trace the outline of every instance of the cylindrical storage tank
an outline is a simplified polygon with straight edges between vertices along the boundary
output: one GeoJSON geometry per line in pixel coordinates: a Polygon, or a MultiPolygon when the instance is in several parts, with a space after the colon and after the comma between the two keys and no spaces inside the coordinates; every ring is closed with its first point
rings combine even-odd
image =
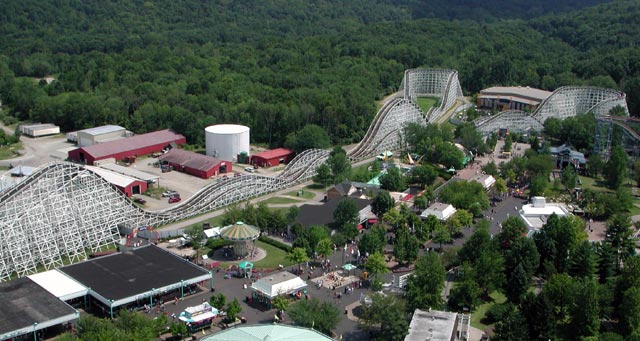
{"type": "Polygon", "coordinates": [[[250,148],[250,128],[242,125],[224,124],[210,126],[205,128],[206,154],[222,160],[236,162],[239,154],[243,152],[249,154],[250,148]]]}

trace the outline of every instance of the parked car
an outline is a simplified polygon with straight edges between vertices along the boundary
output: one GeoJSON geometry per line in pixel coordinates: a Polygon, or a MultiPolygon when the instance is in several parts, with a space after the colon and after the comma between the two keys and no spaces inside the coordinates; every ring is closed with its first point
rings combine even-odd
{"type": "Polygon", "coordinates": [[[134,197],[133,200],[135,202],[139,204],[143,204],[142,205],[146,204],[146,200],[142,198],[138,197],[134,197]]]}
{"type": "Polygon", "coordinates": [[[247,167],[243,169],[246,170],[244,171],[251,173],[255,172],[255,169],[252,167],[247,167]]]}
{"type": "Polygon", "coordinates": [[[168,203],[175,203],[181,201],[181,198],[178,196],[172,196],[168,199],[168,203]]]}
{"type": "Polygon", "coordinates": [[[174,191],[173,191],[170,190],[166,191],[162,193],[162,197],[171,197],[177,195],[178,193],[174,191]]]}

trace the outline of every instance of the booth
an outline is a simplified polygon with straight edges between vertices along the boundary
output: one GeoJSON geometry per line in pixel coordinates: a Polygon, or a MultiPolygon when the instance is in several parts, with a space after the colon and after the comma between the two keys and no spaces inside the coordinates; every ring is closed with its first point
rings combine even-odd
{"type": "Polygon", "coordinates": [[[249,304],[263,304],[270,310],[272,306],[272,299],[280,295],[291,295],[300,299],[306,292],[307,283],[298,276],[286,271],[284,271],[261,278],[252,284],[251,288],[253,291],[251,298],[247,298],[249,304]]]}
{"type": "Polygon", "coordinates": [[[219,312],[216,308],[211,306],[207,301],[201,304],[196,306],[188,307],[183,311],[179,315],[179,320],[186,323],[189,332],[194,332],[198,330],[202,329],[210,325],[212,320],[217,316],[219,312]]]}

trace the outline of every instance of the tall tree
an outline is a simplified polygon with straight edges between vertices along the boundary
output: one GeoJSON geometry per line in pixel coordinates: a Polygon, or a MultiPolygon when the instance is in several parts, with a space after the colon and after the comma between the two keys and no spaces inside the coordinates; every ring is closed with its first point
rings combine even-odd
{"type": "Polygon", "coordinates": [[[356,206],[354,201],[347,198],[340,200],[333,214],[334,222],[334,227],[339,231],[343,233],[350,239],[354,238],[357,234],[357,230],[356,227],[359,221],[358,214],[358,210],[356,206]]]}
{"type": "Polygon", "coordinates": [[[316,183],[322,185],[324,189],[325,188],[331,183],[333,182],[333,175],[331,174],[331,170],[329,166],[325,163],[322,163],[316,170],[316,174],[313,178],[314,183],[316,183]]]}
{"type": "Polygon", "coordinates": [[[332,174],[334,183],[339,183],[343,181],[348,177],[351,172],[351,164],[348,159],[344,150],[340,146],[336,146],[332,151],[328,160],[327,161],[332,174]]]}
{"type": "Polygon", "coordinates": [[[371,205],[372,211],[376,216],[381,217],[392,208],[394,207],[395,203],[394,199],[390,195],[388,191],[379,191],[376,195],[371,205]]]}
{"type": "Polygon", "coordinates": [[[592,247],[590,241],[584,241],[578,245],[574,251],[570,254],[568,271],[570,275],[577,277],[587,278],[588,279],[593,278],[596,268],[596,258],[592,247]]]}
{"type": "Polygon", "coordinates": [[[438,309],[442,306],[442,297],[441,295],[445,277],[445,270],[438,256],[435,252],[429,252],[418,258],[414,268],[414,272],[408,281],[405,294],[410,310],[431,308],[438,309]]]}
{"type": "Polygon", "coordinates": [[[512,273],[510,273],[506,282],[505,293],[510,302],[515,304],[519,304],[521,299],[526,292],[530,281],[530,278],[526,272],[522,264],[518,264],[512,273]]]}
{"type": "Polygon", "coordinates": [[[394,295],[384,295],[377,293],[370,296],[371,300],[371,304],[363,305],[362,314],[359,319],[359,324],[363,329],[368,330],[374,339],[379,340],[395,340],[402,341],[408,332],[408,324],[404,300],[394,295]]]}
{"type": "Polygon", "coordinates": [[[400,228],[396,230],[396,236],[394,240],[394,255],[397,261],[401,263],[413,262],[417,258],[419,249],[419,245],[418,241],[414,235],[410,233],[408,228],[400,228]]]}
{"type": "Polygon", "coordinates": [[[387,241],[386,238],[386,232],[385,228],[383,224],[374,224],[360,239],[358,242],[358,247],[361,253],[370,254],[377,252],[382,253],[387,241]]]}
{"type": "Polygon", "coordinates": [[[616,146],[612,148],[611,155],[605,167],[605,177],[607,181],[608,186],[613,189],[618,189],[622,184],[625,180],[628,174],[629,164],[628,157],[625,151],[622,146],[616,146]]]}
{"type": "Polygon", "coordinates": [[[399,169],[394,167],[395,168],[388,168],[387,173],[380,177],[381,188],[390,191],[403,191],[406,187],[405,180],[399,169]]]}
{"type": "Polygon", "coordinates": [[[576,283],[574,295],[574,304],[571,308],[571,322],[570,324],[572,332],[575,336],[582,337],[597,336],[600,329],[600,324],[598,290],[597,282],[591,278],[584,278],[576,283]]]}

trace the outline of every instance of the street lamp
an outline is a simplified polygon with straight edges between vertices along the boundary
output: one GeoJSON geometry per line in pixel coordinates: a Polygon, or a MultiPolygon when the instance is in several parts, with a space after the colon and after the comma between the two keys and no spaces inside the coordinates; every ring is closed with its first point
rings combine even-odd
{"type": "Polygon", "coordinates": [[[33,335],[34,341],[37,341],[36,329],[38,324],[38,322],[34,322],[33,325],[33,335]]]}
{"type": "Polygon", "coordinates": [[[342,265],[343,264],[344,266],[345,262],[345,256],[347,249],[347,245],[346,243],[343,249],[342,265]]]}

